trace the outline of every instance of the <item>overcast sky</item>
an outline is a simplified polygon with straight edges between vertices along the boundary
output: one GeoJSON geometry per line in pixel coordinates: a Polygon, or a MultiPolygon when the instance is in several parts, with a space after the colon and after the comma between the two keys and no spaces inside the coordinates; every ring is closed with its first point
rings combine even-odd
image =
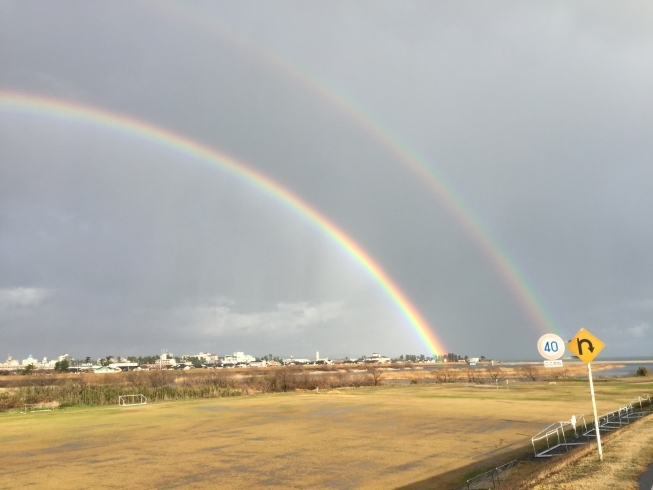
{"type": "MultiPolygon", "coordinates": [[[[481,244],[419,176],[389,149],[387,140],[399,139],[445,181],[520,270],[552,319],[557,332],[568,338],[583,326],[607,343],[603,356],[651,356],[653,345],[653,6],[646,2],[510,2],[262,1],[173,3],[149,2],[35,2],[6,0],[0,3],[0,90],[20,91],[91,105],[156,124],[228,154],[276,180],[333,221],[376,260],[416,306],[449,352],[504,358],[537,358],[536,339],[544,333],[492,262],[481,244]],[[386,143],[345,109],[353,103],[387,130],[386,143]]],[[[371,276],[332,240],[285,205],[215,167],[134,135],[41,115],[5,110],[0,111],[0,355],[51,357],[67,352],[75,357],[158,353],[163,347],[177,355],[208,351],[222,355],[238,350],[257,355],[353,357],[374,352],[390,355],[429,353],[404,316],[371,276]]]]}

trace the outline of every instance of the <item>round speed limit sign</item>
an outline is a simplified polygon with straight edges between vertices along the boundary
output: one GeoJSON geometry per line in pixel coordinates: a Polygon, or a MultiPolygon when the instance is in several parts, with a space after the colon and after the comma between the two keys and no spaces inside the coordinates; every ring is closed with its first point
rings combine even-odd
{"type": "Polygon", "coordinates": [[[565,345],[562,339],[558,335],[552,334],[544,334],[538,341],[537,347],[540,354],[547,360],[558,360],[564,353],[565,349],[565,345]]]}

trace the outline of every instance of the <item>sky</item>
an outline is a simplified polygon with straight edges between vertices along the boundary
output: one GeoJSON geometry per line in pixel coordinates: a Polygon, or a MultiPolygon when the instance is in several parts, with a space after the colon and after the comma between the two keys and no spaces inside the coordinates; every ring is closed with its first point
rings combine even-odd
{"type": "MultiPolygon", "coordinates": [[[[653,352],[653,106],[653,6],[646,2],[434,2],[426,1],[42,2],[4,0],[0,5],[0,90],[88,106],[141,121],[225,154],[277,183],[327,218],[369,255],[418,311],[445,352],[505,359],[538,359],[536,340],[548,331],[569,339],[582,326],[607,343],[602,356],[650,356],[653,352]]],[[[165,349],[177,355],[204,352],[307,357],[420,354],[432,353],[398,304],[378,280],[334,238],[282,200],[219,166],[132,132],[0,103],[0,354],[15,357],[151,355],[165,349]]]]}

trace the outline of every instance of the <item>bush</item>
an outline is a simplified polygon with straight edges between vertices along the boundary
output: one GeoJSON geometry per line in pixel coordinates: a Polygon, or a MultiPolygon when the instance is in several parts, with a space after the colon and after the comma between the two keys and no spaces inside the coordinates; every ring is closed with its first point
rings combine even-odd
{"type": "Polygon", "coordinates": [[[636,376],[646,376],[648,375],[648,371],[646,367],[639,367],[636,372],[636,376]]]}

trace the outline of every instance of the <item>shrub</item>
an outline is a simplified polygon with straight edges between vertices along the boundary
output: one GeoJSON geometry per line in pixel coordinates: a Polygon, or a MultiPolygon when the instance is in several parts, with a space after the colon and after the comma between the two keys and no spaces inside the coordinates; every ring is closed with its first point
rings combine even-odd
{"type": "Polygon", "coordinates": [[[636,376],[646,376],[648,375],[648,371],[646,367],[639,367],[636,372],[636,376]]]}

